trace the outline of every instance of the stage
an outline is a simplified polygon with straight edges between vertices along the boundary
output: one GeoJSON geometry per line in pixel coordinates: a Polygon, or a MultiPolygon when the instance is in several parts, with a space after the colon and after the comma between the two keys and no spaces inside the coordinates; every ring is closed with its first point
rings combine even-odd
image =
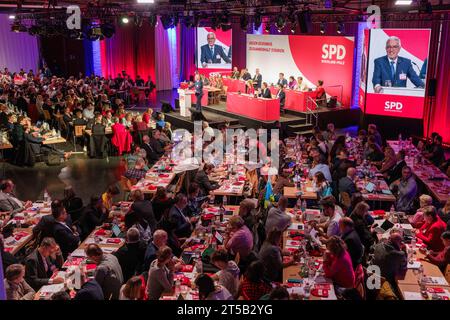
{"type": "MultiPolygon", "coordinates": [[[[226,102],[221,101],[217,104],[213,104],[202,107],[203,115],[212,127],[216,128],[228,121],[231,128],[273,128],[274,121],[263,121],[226,111],[226,102]]],[[[333,109],[320,109],[313,111],[317,118],[317,123],[321,128],[325,128],[328,123],[333,122],[337,128],[343,128],[358,125],[360,120],[360,108],[355,108],[351,109],[347,108],[338,107],[333,109]]],[[[286,110],[286,113],[280,115],[280,123],[285,129],[287,134],[292,135],[300,134],[304,135],[308,135],[312,133],[312,129],[316,124],[316,118],[309,113],[286,110]]],[[[189,130],[193,130],[194,126],[190,117],[182,117],[178,108],[172,112],[165,114],[165,119],[171,123],[174,128],[183,128],[189,130]]],[[[172,106],[177,105],[176,97],[172,106]]]]}

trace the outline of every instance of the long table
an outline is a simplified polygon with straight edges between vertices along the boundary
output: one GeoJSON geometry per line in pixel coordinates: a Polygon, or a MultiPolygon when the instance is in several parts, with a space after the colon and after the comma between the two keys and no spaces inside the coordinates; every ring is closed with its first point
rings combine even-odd
{"type": "MultiPolygon", "coordinates": [[[[424,184],[429,191],[440,203],[444,204],[450,197],[450,179],[442,172],[435,166],[432,163],[425,159],[423,164],[419,164],[415,162],[414,155],[421,153],[413,146],[408,146],[407,149],[411,154],[413,156],[406,157],[405,161],[411,168],[416,177],[424,184]],[[434,179],[431,179],[431,176],[434,176],[434,179]]],[[[393,149],[396,153],[401,149],[398,141],[393,141],[391,140],[387,142],[393,149]]]]}
{"type": "Polygon", "coordinates": [[[227,99],[226,108],[227,112],[233,113],[258,120],[265,121],[275,121],[280,119],[280,103],[279,99],[256,98],[250,95],[233,93],[227,92],[227,99]]]}
{"type": "Polygon", "coordinates": [[[238,92],[245,93],[246,91],[246,83],[244,80],[228,78],[229,77],[224,77],[223,80],[223,85],[227,87],[227,92],[238,92]]]}
{"type": "Polygon", "coordinates": [[[131,191],[140,189],[144,194],[152,194],[156,193],[157,188],[160,187],[167,188],[172,182],[176,175],[174,172],[175,163],[164,156],[156,163],[150,169],[146,174],[146,176],[142,179],[135,185],[131,187],[131,191]]]}

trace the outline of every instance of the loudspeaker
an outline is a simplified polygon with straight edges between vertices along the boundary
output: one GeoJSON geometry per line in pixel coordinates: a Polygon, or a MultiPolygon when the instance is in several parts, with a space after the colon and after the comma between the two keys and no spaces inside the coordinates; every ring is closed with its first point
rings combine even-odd
{"type": "Polygon", "coordinates": [[[437,80],[435,79],[429,79],[428,86],[428,96],[430,97],[434,97],[436,96],[436,92],[437,80]]]}
{"type": "Polygon", "coordinates": [[[171,104],[169,102],[161,100],[161,109],[163,113],[171,113],[169,112],[173,111],[171,104]]]}
{"type": "Polygon", "coordinates": [[[336,108],[337,104],[337,96],[331,96],[333,97],[329,97],[331,98],[329,99],[327,107],[330,108],[336,108]]]}
{"type": "Polygon", "coordinates": [[[180,106],[179,99],[176,99],[174,100],[175,104],[175,110],[181,109],[180,108],[180,106]]]}

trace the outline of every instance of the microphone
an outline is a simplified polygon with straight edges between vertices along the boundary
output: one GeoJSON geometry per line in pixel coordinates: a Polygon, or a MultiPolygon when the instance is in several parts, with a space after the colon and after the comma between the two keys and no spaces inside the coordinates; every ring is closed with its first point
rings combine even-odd
{"type": "Polygon", "coordinates": [[[413,61],[411,61],[413,65],[415,65],[416,66],[418,71],[419,71],[419,76],[420,74],[420,69],[418,65],[413,61]]]}

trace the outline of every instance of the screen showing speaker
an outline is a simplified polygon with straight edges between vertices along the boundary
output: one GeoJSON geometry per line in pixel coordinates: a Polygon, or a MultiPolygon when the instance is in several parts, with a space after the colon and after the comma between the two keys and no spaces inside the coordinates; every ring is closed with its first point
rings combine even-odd
{"type": "Polygon", "coordinates": [[[361,60],[360,106],[365,108],[366,114],[382,115],[409,118],[423,118],[423,113],[426,82],[430,35],[431,29],[374,29],[364,31],[363,56],[361,60]]]}
{"type": "Polygon", "coordinates": [[[231,70],[232,66],[232,29],[225,31],[220,29],[214,30],[209,27],[197,27],[197,53],[196,62],[200,73],[207,74],[214,72],[221,72],[231,70]]]}

